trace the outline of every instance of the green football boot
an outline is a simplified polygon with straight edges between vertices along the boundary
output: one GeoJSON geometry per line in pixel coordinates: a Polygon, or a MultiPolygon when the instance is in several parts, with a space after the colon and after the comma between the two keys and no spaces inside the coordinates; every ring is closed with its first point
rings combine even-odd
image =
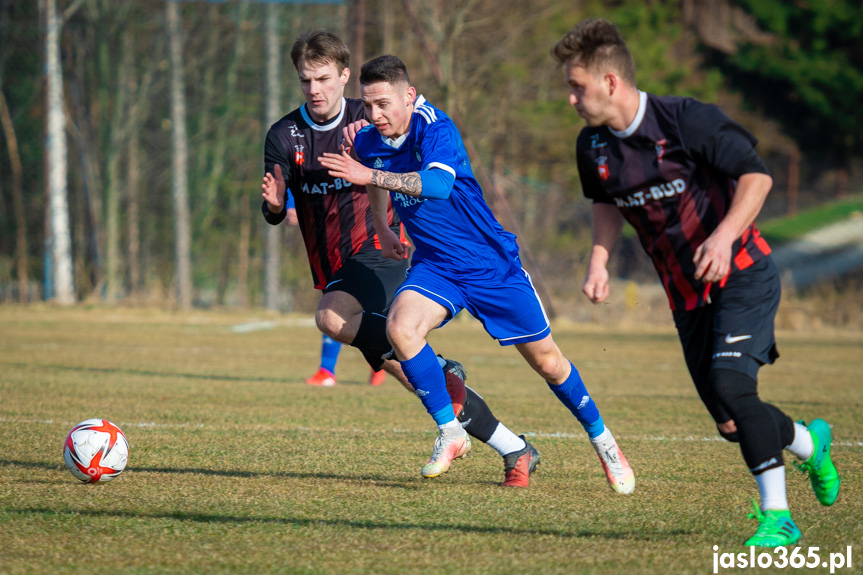
{"type": "Polygon", "coordinates": [[[752,499],[753,513],[747,514],[748,518],[757,519],[760,524],[754,535],[743,544],[749,546],[772,548],[796,544],[801,537],[801,533],[790,516],[789,510],[769,510],[762,512],[756,500],[752,499]]]}
{"type": "MultiPolygon", "coordinates": [[[[829,506],[833,504],[837,497],[840,485],[840,479],[837,471],[830,457],[830,452],[832,441],[831,429],[824,419],[815,419],[807,427],[812,437],[814,447],[813,454],[803,463],[793,462],[794,466],[803,472],[808,473],[811,485],[817,499],[823,506],[829,506]]],[[[801,425],[806,425],[803,421],[799,421],[801,425]]]]}

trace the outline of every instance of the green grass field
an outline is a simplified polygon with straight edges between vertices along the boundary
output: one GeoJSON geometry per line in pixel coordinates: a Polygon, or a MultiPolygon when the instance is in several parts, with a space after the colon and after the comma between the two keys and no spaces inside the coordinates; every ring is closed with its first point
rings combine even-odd
{"type": "MultiPolygon", "coordinates": [[[[423,481],[418,472],[432,450],[433,425],[418,400],[390,379],[379,389],[366,385],[368,371],[356,349],[343,348],[335,389],[311,388],[302,382],[317,366],[320,337],[308,318],[213,312],[179,314],[157,311],[0,307],[0,573],[364,573],[377,574],[712,573],[714,552],[744,552],[742,542],[757,524],[746,518],[750,498],[758,493],[735,446],[719,440],[687,377],[677,339],[669,326],[625,330],[595,326],[555,326],[556,341],[577,366],[635,470],[638,485],[633,496],[617,496],[606,486],[600,465],[579,425],[513,349],[497,346],[474,321],[457,321],[432,335],[435,349],[466,364],[471,385],[485,397],[497,416],[539,448],[543,462],[527,490],[502,489],[502,459],[487,446],[475,442],[473,454],[439,479],[423,481]],[[91,417],[107,418],[123,428],[132,446],[129,467],[118,479],[102,485],[81,485],[62,465],[62,441],[73,424],[91,417]],[[232,326],[268,319],[267,329],[237,333],[232,326]]],[[[834,457],[844,484],[833,508],[819,507],[804,476],[787,464],[789,502],[803,534],[802,553],[817,546],[821,555],[853,549],[853,573],[863,567],[863,386],[863,334],[778,334],[781,361],[762,371],[761,394],[795,418],[823,417],[835,425],[834,457]]]]}

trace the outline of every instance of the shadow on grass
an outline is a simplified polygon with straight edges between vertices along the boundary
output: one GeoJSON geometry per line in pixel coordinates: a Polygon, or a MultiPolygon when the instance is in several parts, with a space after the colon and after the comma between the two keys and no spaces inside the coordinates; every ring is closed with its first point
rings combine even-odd
{"type": "Polygon", "coordinates": [[[60,370],[93,373],[120,374],[149,377],[182,378],[210,381],[228,381],[285,383],[292,380],[284,378],[256,377],[207,374],[164,372],[123,368],[108,368],[72,366],[53,364],[40,364],[13,362],[8,362],[3,365],[20,368],[30,368],[60,370]]]}
{"type": "MultiPolygon", "coordinates": [[[[416,482],[400,482],[381,475],[342,475],[330,473],[295,472],[257,472],[237,470],[221,470],[202,468],[175,468],[153,467],[136,467],[128,467],[126,471],[138,473],[177,474],[190,474],[237,478],[247,478],[268,477],[300,479],[329,480],[343,482],[373,482],[375,486],[413,490],[419,489],[416,482]]],[[[42,469],[54,471],[62,471],[66,468],[62,465],[50,463],[6,460],[0,460],[0,469],[4,466],[16,466],[31,469],[42,469]]]]}
{"type": "Polygon", "coordinates": [[[299,528],[327,526],[347,528],[402,531],[413,530],[499,535],[504,534],[510,535],[549,536],[564,538],[601,538],[611,540],[665,541],[670,537],[696,534],[695,531],[679,529],[662,530],[640,529],[629,531],[622,531],[581,528],[576,530],[539,528],[535,529],[488,525],[453,524],[413,522],[392,522],[365,520],[307,518],[291,517],[266,517],[219,515],[180,512],[160,513],[153,513],[111,510],[67,510],[59,511],[55,509],[32,507],[31,508],[5,509],[5,513],[32,516],[40,515],[49,516],[129,518],[138,519],[173,520],[214,524],[285,525],[299,528]]]}

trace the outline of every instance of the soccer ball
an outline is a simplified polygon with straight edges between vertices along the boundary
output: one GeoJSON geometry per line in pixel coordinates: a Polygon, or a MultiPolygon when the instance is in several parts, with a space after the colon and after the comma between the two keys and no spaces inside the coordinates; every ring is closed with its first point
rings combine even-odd
{"type": "Polygon", "coordinates": [[[66,466],[75,477],[85,483],[107,482],[118,476],[126,467],[128,459],[129,449],[127,440],[120,428],[107,420],[99,419],[88,419],[74,426],[67,436],[64,443],[64,458],[66,466]]]}

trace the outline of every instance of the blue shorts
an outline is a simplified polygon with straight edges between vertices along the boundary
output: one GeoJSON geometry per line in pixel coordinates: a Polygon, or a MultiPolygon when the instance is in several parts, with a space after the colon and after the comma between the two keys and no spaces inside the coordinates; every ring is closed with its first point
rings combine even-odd
{"type": "Polygon", "coordinates": [[[405,290],[412,290],[448,309],[448,318],[437,327],[442,327],[464,308],[482,323],[486,331],[502,345],[513,345],[541,340],[550,334],[550,327],[547,315],[526,271],[517,267],[509,275],[497,280],[471,282],[469,278],[454,278],[443,274],[432,266],[420,263],[410,268],[406,279],[395,295],[405,290]]]}

